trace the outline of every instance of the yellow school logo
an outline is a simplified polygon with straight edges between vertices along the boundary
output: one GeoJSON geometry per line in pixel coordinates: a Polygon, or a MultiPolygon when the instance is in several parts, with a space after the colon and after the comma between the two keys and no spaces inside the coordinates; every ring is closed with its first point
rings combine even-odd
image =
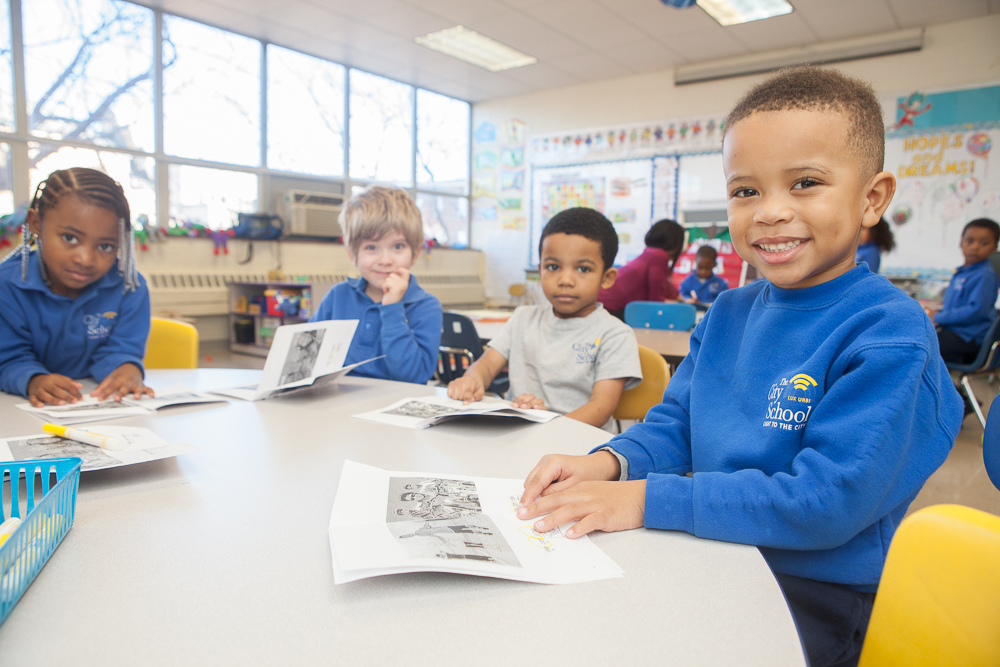
{"type": "Polygon", "coordinates": [[[793,388],[804,392],[809,390],[812,387],[817,386],[817,382],[810,376],[806,374],[796,374],[790,380],[793,388]]]}
{"type": "Polygon", "coordinates": [[[100,316],[106,319],[113,319],[117,317],[117,313],[113,311],[107,311],[103,313],[100,316]]]}

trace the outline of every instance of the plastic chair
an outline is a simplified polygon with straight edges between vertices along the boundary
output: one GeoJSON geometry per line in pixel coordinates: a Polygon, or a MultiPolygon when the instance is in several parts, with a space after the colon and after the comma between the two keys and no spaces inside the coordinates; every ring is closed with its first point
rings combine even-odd
{"type": "Polygon", "coordinates": [[[649,301],[634,301],[627,304],[624,313],[625,321],[630,327],[688,331],[694,327],[696,318],[696,310],[693,305],[685,303],[672,303],[649,301]]]}
{"type": "MultiPolygon", "coordinates": [[[[463,375],[468,366],[483,355],[484,351],[482,342],[471,319],[459,314],[445,311],[443,315],[441,340],[439,349],[438,378],[439,383],[446,384],[463,375]]],[[[509,387],[509,379],[505,373],[497,376],[486,390],[503,396],[509,387]]]]}
{"type": "Polygon", "coordinates": [[[639,385],[623,392],[613,415],[621,432],[620,420],[631,420],[642,421],[650,408],[662,402],[664,393],[670,378],[670,371],[668,365],[663,357],[648,347],[638,345],[643,380],[639,385]]]}
{"type": "Polygon", "coordinates": [[[189,323],[171,319],[152,317],[150,332],[147,343],[146,353],[143,363],[146,369],[156,369],[177,368],[194,369],[198,367],[199,340],[197,329],[189,323]]]}
{"type": "Polygon", "coordinates": [[[967,667],[1000,665],[1000,517],[960,505],[938,505],[922,509],[905,518],[898,529],[889,549],[858,667],[967,667]]]}
{"type": "Polygon", "coordinates": [[[1000,317],[989,328],[975,360],[969,364],[946,363],[949,370],[961,373],[960,385],[966,394],[981,424],[985,430],[986,421],[969,381],[969,377],[993,373],[1000,365],[1000,317]]]}
{"type": "Polygon", "coordinates": [[[994,399],[989,412],[984,429],[983,444],[983,455],[985,468],[992,483],[1000,490],[1000,400],[994,399]]]}

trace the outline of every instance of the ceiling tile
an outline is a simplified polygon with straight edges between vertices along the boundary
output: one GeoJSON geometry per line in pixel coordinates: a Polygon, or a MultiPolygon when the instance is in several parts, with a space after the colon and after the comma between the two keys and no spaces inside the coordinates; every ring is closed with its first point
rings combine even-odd
{"type": "Polygon", "coordinates": [[[676,34],[662,40],[665,45],[682,56],[686,62],[697,62],[732,57],[747,54],[747,49],[736,40],[723,28],[717,25],[717,27],[706,30],[688,32],[676,34]]]}
{"type": "Polygon", "coordinates": [[[586,44],[621,44],[642,39],[645,35],[630,23],[621,18],[619,14],[592,0],[560,0],[544,4],[532,5],[524,10],[528,14],[562,33],[586,44]]]}
{"type": "Polygon", "coordinates": [[[571,36],[561,34],[549,26],[530,18],[508,15],[496,20],[479,22],[474,21],[466,25],[470,28],[541,60],[570,56],[590,52],[589,46],[571,36]]]}
{"type": "Polygon", "coordinates": [[[987,14],[989,10],[987,0],[948,0],[944,3],[940,0],[887,0],[901,27],[907,28],[973,18],[987,14]]]}
{"type": "Polygon", "coordinates": [[[608,56],[637,72],[644,72],[671,67],[685,62],[683,57],[673,50],[652,39],[647,39],[630,44],[620,45],[601,50],[608,56]]]}
{"type": "Polygon", "coordinates": [[[642,31],[656,37],[663,37],[685,32],[710,29],[714,27],[718,27],[718,23],[697,6],[684,9],[679,9],[665,5],[661,2],[653,2],[649,0],[595,0],[642,31]]]}
{"type": "Polygon", "coordinates": [[[504,71],[502,74],[506,77],[525,83],[537,89],[554,88],[579,83],[580,79],[577,76],[546,63],[538,63],[536,64],[504,71]]]}
{"type": "Polygon", "coordinates": [[[790,14],[728,27],[724,28],[728,33],[752,52],[768,51],[801,46],[819,41],[818,37],[802,19],[801,14],[796,11],[790,14]]]}
{"type": "Polygon", "coordinates": [[[795,13],[808,25],[821,41],[835,40],[897,30],[901,27],[896,21],[885,0],[843,0],[833,3],[828,0],[794,0],[795,13]]]}
{"type": "Polygon", "coordinates": [[[591,81],[627,75],[633,73],[629,68],[601,54],[592,53],[569,58],[555,59],[550,63],[557,68],[569,72],[584,81],[591,81]]]}

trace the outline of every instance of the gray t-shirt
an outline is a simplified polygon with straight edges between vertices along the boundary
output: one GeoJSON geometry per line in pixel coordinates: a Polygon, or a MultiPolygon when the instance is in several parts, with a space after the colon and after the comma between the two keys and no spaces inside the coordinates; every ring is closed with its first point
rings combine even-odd
{"type": "MultiPolygon", "coordinates": [[[[596,381],[626,378],[625,388],[629,389],[640,384],[642,377],[636,338],[631,328],[610,314],[598,303],[595,311],[583,318],[557,318],[550,304],[523,306],[516,310],[496,338],[490,340],[489,345],[508,360],[510,381],[509,400],[525,393],[532,394],[542,399],[549,410],[563,414],[574,411],[587,403],[596,381]]],[[[611,431],[611,419],[604,428],[611,431]]]]}

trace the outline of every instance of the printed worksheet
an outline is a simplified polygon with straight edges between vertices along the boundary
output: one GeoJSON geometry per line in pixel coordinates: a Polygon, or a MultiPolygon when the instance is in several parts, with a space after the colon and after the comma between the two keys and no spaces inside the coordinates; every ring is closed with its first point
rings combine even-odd
{"type": "Polygon", "coordinates": [[[39,408],[34,407],[28,402],[16,406],[44,420],[63,425],[70,425],[138,415],[148,415],[164,407],[184,404],[225,402],[218,396],[196,392],[182,385],[173,385],[161,388],[155,388],[156,397],[144,396],[137,400],[130,395],[123,398],[120,402],[109,399],[102,401],[90,396],[86,396],[79,402],[60,406],[49,405],[39,408]]]}
{"type": "Polygon", "coordinates": [[[31,459],[71,457],[80,457],[83,461],[82,470],[87,471],[128,465],[172,457],[199,449],[189,444],[171,444],[147,428],[104,425],[90,429],[100,435],[110,436],[119,439],[125,446],[119,450],[111,450],[48,434],[13,437],[0,440],[0,461],[15,461],[31,459]]]}
{"type": "Polygon", "coordinates": [[[539,423],[545,423],[559,416],[558,413],[544,410],[513,408],[508,401],[479,401],[464,405],[462,401],[440,396],[425,396],[402,399],[383,409],[352,415],[357,418],[415,429],[424,429],[443,422],[469,416],[483,416],[513,418],[539,423]]]}
{"type": "Polygon", "coordinates": [[[624,572],[587,537],[570,540],[563,534],[568,525],[542,534],[532,529],[532,521],[519,520],[515,513],[523,489],[521,480],[405,472],[391,472],[350,461],[345,461],[330,520],[329,530],[335,583],[340,584],[364,578],[398,573],[432,571],[475,575],[540,583],[563,584],[622,577],[624,572]]]}
{"type": "Polygon", "coordinates": [[[315,385],[322,378],[324,384],[335,382],[355,368],[376,359],[370,359],[345,367],[343,365],[359,320],[327,320],[278,327],[269,350],[260,381],[254,385],[213,390],[214,393],[249,401],[261,400],[275,394],[315,385]]]}

